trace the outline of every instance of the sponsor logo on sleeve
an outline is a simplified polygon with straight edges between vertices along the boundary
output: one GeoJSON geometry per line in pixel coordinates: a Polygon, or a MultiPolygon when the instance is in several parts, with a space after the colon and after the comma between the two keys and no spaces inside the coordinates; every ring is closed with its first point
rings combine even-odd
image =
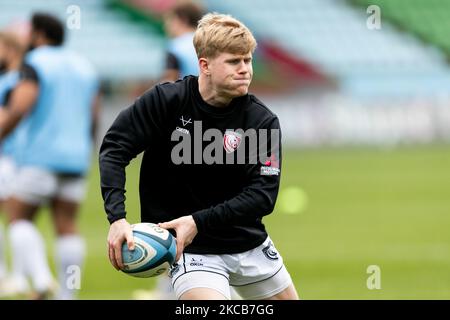
{"type": "Polygon", "coordinates": [[[265,161],[264,165],[261,166],[261,170],[260,174],[262,175],[269,176],[275,175],[278,176],[280,172],[279,166],[279,162],[274,153],[269,159],[265,161]]]}

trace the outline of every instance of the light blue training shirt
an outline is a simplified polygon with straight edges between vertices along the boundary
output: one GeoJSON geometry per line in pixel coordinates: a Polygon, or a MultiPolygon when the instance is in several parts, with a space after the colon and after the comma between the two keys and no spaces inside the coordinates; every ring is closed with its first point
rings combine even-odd
{"type": "Polygon", "coordinates": [[[193,75],[198,76],[199,72],[198,65],[198,60],[195,49],[193,45],[193,39],[194,33],[187,33],[185,34],[170,40],[168,47],[168,52],[173,54],[176,57],[179,64],[180,77],[181,79],[188,75],[193,75]]]}
{"type": "MultiPolygon", "coordinates": [[[[13,91],[22,79],[21,80],[20,70],[13,70],[0,74],[0,107],[5,108],[7,107],[13,91]]],[[[21,136],[23,137],[25,125],[25,121],[21,121],[11,133],[1,142],[0,149],[0,155],[5,156],[9,158],[14,161],[16,161],[17,151],[20,147],[21,136]]]]}
{"type": "Polygon", "coordinates": [[[91,161],[92,137],[91,133],[92,119],[92,107],[93,101],[98,91],[98,80],[93,68],[86,60],[76,54],[58,46],[43,46],[35,49],[27,55],[26,60],[36,71],[39,81],[39,97],[28,118],[25,143],[20,153],[18,164],[24,166],[35,166],[59,173],[85,174],[88,169],[91,161]]]}

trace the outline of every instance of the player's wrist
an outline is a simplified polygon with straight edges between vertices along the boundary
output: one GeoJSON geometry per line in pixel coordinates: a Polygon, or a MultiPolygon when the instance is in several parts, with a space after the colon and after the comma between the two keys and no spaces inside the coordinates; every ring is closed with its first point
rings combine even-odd
{"type": "Polygon", "coordinates": [[[198,228],[196,223],[192,215],[189,215],[188,217],[191,222],[192,229],[193,229],[196,235],[198,232],[198,228]]]}
{"type": "Polygon", "coordinates": [[[202,232],[203,231],[201,222],[201,218],[199,217],[199,213],[193,213],[193,214],[189,216],[193,218],[192,219],[195,225],[196,231],[197,229],[197,234],[202,232]]]}
{"type": "Polygon", "coordinates": [[[122,215],[117,215],[111,216],[113,215],[108,216],[108,220],[110,224],[110,226],[117,222],[118,221],[122,220],[126,221],[126,218],[125,214],[120,214],[122,215]]]}

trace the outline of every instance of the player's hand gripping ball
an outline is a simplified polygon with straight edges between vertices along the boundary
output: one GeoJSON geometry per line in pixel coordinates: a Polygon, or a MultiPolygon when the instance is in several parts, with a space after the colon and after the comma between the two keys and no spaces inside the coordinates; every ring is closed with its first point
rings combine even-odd
{"type": "Polygon", "coordinates": [[[124,267],[122,271],[132,276],[146,278],[160,275],[169,269],[171,265],[175,262],[176,252],[176,240],[167,230],[163,229],[152,223],[139,223],[131,225],[135,244],[135,249],[132,251],[129,250],[125,241],[122,247],[122,256],[124,267]]]}

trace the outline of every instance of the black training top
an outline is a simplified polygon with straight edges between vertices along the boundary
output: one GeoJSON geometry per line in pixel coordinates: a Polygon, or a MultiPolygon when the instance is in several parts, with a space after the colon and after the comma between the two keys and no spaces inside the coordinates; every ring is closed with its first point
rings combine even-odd
{"type": "Polygon", "coordinates": [[[184,251],[191,253],[216,254],[237,253],[249,250],[261,244],[268,237],[261,218],[273,211],[279,187],[281,158],[281,134],[272,136],[270,130],[279,132],[279,119],[261,102],[251,94],[233,99],[229,106],[221,108],[211,106],[203,100],[199,92],[197,77],[189,76],[176,82],[156,85],[136,100],[134,104],[121,112],[105,136],[100,151],[101,188],[109,223],[125,217],[126,213],[124,204],[125,168],[133,157],[144,151],[140,173],[140,198],[142,222],[166,222],[182,216],[192,215],[199,233],[184,251]],[[237,151],[245,147],[251,155],[250,138],[243,134],[241,144],[238,139],[228,139],[226,131],[241,129],[245,132],[253,127],[258,137],[258,151],[265,154],[256,161],[247,155],[244,164],[237,164],[237,151]],[[225,136],[220,137],[220,148],[211,154],[211,144],[214,138],[195,144],[207,129],[217,129],[225,136]],[[220,155],[223,150],[223,161],[207,164],[198,148],[213,155],[220,155]],[[192,141],[191,148],[180,152],[181,143],[192,141]],[[179,159],[173,160],[176,155],[184,156],[184,163],[179,164],[179,159]],[[230,155],[236,159],[234,164],[225,161],[230,155]],[[264,146],[265,136],[278,141],[270,141],[264,146]],[[260,129],[267,129],[268,133],[262,136],[260,129]],[[200,125],[203,133],[198,134],[200,125]]]}

